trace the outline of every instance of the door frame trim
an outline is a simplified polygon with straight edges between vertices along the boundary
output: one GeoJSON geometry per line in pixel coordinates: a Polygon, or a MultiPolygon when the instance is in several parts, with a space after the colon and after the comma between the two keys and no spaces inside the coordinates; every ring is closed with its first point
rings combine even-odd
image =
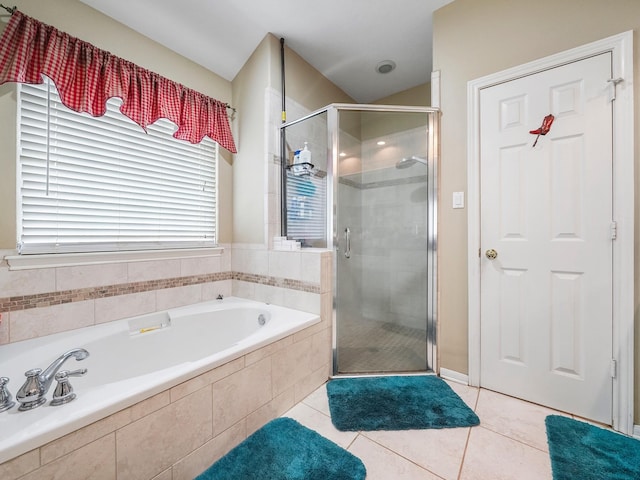
{"type": "Polygon", "coordinates": [[[623,78],[622,82],[618,84],[613,109],[613,218],[617,223],[617,239],[613,241],[613,350],[617,364],[617,374],[613,381],[612,421],[614,429],[626,434],[633,433],[634,401],[634,207],[634,158],[633,31],[623,33],[470,81],[467,85],[467,172],[468,204],[468,321],[469,385],[480,386],[480,273],[481,269],[480,244],[480,94],[483,89],[606,52],[612,52],[613,78],[623,78]]]}

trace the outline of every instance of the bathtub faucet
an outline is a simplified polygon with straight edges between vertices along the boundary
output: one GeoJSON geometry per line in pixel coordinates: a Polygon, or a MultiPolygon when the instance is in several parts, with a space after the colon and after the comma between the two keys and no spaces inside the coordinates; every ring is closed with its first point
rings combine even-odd
{"type": "Polygon", "coordinates": [[[61,367],[70,357],[74,357],[78,361],[85,359],[89,356],[89,352],[81,348],[76,348],[66,352],[60,356],[50,365],[43,372],[39,367],[25,372],[27,379],[24,384],[18,391],[16,395],[16,399],[21,405],[18,409],[22,411],[35,408],[46,402],[45,396],[50,388],[56,374],[61,367]]]}

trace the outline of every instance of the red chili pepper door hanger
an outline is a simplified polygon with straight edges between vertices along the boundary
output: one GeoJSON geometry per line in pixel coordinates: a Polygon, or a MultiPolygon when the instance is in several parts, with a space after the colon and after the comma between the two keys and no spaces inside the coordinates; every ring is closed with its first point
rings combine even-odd
{"type": "Polygon", "coordinates": [[[534,142],[533,147],[535,147],[540,135],[544,136],[549,132],[552,124],[555,118],[552,114],[548,114],[550,115],[545,116],[543,120],[542,124],[537,130],[532,130],[528,133],[536,135],[537,136],[534,142]]]}

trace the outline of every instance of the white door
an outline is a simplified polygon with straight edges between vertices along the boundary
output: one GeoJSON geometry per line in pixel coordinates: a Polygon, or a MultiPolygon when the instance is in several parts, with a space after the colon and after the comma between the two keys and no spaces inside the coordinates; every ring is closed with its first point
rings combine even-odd
{"type": "Polygon", "coordinates": [[[481,355],[480,386],[608,424],[612,422],[612,109],[610,94],[611,54],[605,53],[481,90],[480,100],[481,142],[480,178],[481,264],[480,292],[481,312],[481,355]],[[533,146],[536,137],[528,132],[538,128],[547,114],[556,116],[549,132],[533,146]],[[495,250],[498,256],[491,260],[488,250],[495,250]]]}

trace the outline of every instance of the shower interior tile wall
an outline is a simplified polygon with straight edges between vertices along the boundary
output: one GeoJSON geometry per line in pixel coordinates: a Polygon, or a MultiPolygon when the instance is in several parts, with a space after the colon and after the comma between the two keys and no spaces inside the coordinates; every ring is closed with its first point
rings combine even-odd
{"type": "Polygon", "coordinates": [[[367,139],[362,142],[362,157],[367,159],[367,170],[371,170],[389,168],[395,165],[397,161],[404,157],[416,155],[426,158],[425,127],[421,127],[390,134],[384,135],[384,138],[378,137],[367,139]],[[384,140],[386,144],[382,148],[376,143],[380,140],[384,140]]]}
{"type": "MultiPolygon", "coordinates": [[[[424,178],[426,171],[420,164],[408,169],[395,169],[395,163],[404,156],[415,155],[425,156],[425,145],[420,140],[424,138],[423,132],[416,129],[385,136],[386,146],[381,149],[377,144],[378,138],[369,139],[362,142],[361,156],[365,161],[363,171],[342,177],[339,186],[339,201],[342,205],[340,225],[349,226],[352,232],[352,249],[351,268],[340,270],[346,275],[354,275],[352,280],[342,279],[340,290],[351,289],[344,296],[345,307],[353,314],[358,314],[367,319],[400,324],[409,327],[422,328],[426,307],[426,257],[423,253],[427,226],[427,193],[424,178]]],[[[341,132],[341,139],[350,140],[341,132]]]]}
{"type": "Polygon", "coordinates": [[[424,252],[424,245],[426,241],[426,192],[424,183],[400,183],[388,186],[366,187],[376,183],[376,177],[380,176],[378,172],[363,175],[362,203],[366,206],[362,209],[361,227],[363,236],[368,239],[360,257],[362,264],[363,313],[365,317],[416,328],[423,328],[427,286],[424,273],[427,267],[424,252]]]}

